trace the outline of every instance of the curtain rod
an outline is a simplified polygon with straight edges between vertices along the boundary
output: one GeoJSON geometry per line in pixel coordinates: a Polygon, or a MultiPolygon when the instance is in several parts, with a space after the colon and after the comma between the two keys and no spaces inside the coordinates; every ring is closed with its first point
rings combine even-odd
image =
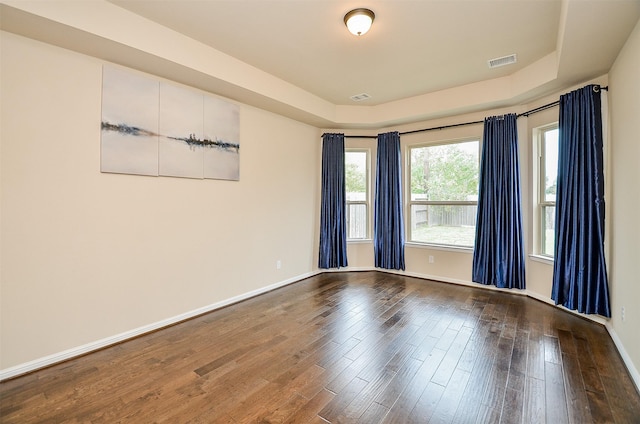
{"type": "MultiPolygon", "coordinates": [[[[399,135],[404,135],[435,130],[439,130],[456,127],[463,126],[471,125],[480,124],[484,122],[484,120],[477,120],[479,121],[474,121],[428,128],[409,131],[404,132],[400,132],[399,135]]],[[[532,114],[545,110],[549,108],[557,106],[559,104],[559,100],[546,104],[528,111],[518,114],[516,118],[523,117],[521,116],[527,117],[532,114]]],[[[362,135],[345,135],[344,138],[364,138],[377,139],[377,135],[373,136],[369,135],[366,136],[362,135]]],[[[608,86],[602,87],[598,85],[594,85],[594,91],[604,90],[608,92],[608,86]]]]}

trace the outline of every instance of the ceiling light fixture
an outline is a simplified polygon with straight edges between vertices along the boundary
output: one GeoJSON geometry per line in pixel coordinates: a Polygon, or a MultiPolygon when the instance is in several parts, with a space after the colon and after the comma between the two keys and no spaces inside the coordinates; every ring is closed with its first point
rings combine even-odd
{"type": "Polygon", "coordinates": [[[344,17],[345,24],[350,32],[355,35],[359,36],[363,35],[368,32],[370,28],[375,17],[374,12],[368,9],[364,8],[360,8],[349,11],[344,17]]]}

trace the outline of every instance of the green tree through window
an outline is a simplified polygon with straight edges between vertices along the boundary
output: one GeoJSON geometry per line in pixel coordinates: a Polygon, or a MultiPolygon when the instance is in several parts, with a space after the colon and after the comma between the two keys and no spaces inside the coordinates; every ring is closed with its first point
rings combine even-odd
{"type": "Polygon", "coordinates": [[[411,162],[411,193],[425,200],[438,201],[464,201],[477,198],[478,182],[478,153],[470,150],[469,146],[462,147],[458,144],[450,144],[431,147],[412,149],[411,162]]]}
{"type": "Polygon", "coordinates": [[[347,239],[365,239],[368,235],[368,216],[369,212],[368,201],[369,197],[368,192],[368,180],[369,176],[368,169],[369,154],[368,150],[347,149],[345,153],[345,175],[346,197],[347,221],[347,239]]]}
{"type": "Polygon", "coordinates": [[[345,170],[346,187],[346,191],[350,193],[366,193],[366,172],[364,172],[358,164],[354,163],[346,163],[345,170]]]}
{"type": "Polygon", "coordinates": [[[479,140],[424,146],[414,146],[409,148],[410,164],[410,229],[409,239],[414,242],[429,243],[469,247],[473,246],[475,235],[475,220],[478,192],[479,164],[479,140]]]}

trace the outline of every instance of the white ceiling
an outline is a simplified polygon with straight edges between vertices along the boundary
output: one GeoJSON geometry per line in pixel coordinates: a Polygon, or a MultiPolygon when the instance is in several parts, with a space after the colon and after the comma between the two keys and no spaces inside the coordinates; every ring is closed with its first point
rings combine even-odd
{"type": "MultiPolygon", "coordinates": [[[[211,0],[207,1],[177,0],[110,0],[115,4],[195,39],[308,91],[336,105],[352,104],[351,95],[366,93],[372,98],[359,104],[374,105],[508,75],[528,66],[556,50],[565,22],[561,0],[347,0],[211,0]],[[355,7],[367,7],[374,11],[376,17],[371,31],[360,38],[347,32],[342,17],[355,7]],[[518,60],[516,64],[489,70],[487,60],[515,53],[518,60]]],[[[640,1],[580,0],[580,9],[571,13],[584,15],[584,24],[599,24],[589,21],[590,10],[602,15],[602,23],[611,27],[598,30],[573,25],[571,36],[589,43],[594,33],[604,36],[594,47],[584,46],[593,60],[589,69],[575,70],[587,77],[594,77],[606,72],[639,16],[640,1]]],[[[584,66],[576,60],[576,66],[584,66]]]]}
{"type": "Polygon", "coordinates": [[[323,128],[378,128],[469,112],[523,104],[608,73],[619,52],[640,17],[640,0],[199,0],[0,0],[0,25],[1,29],[163,77],[296,119],[323,128]],[[377,16],[370,32],[361,37],[350,35],[342,20],[349,10],[359,7],[371,8],[377,16]],[[518,63],[489,70],[487,60],[516,53],[518,63]],[[372,98],[355,104],[349,97],[365,92],[372,98]]]}

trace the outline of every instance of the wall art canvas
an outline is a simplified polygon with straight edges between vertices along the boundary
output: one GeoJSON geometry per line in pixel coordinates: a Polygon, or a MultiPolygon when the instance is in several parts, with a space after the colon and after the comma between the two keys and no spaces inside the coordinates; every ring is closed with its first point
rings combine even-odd
{"type": "Polygon", "coordinates": [[[204,151],[204,177],[212,179],[239,180],[239,111],[236,105],[209,96],[204,98],[204,138],[207,142],[207,147],[204,151]]]}
{"type": "Polygon", "coordinates": [[[107,172],[158,176],[158,113],[159,91],[158,82],[116,68],[104,67],[103,74],[102,115],[101,134],[101,172],[107,172]]]}
{"type": "Polygon", "coordinates": [[[164,83],[160,83],[160,106],[159,110],[160,120],[159,161],[159,174],[163,176],[198,178],[203,178],[203,146],[200,142],[203,138],[204,119],[203,114],[203,95],[199,93],[164,83]]]}
{"type": "Polygon", "coordinates": [[[215,97],[164,82],[155,81],[114,68],[105,67],[103,74],[103,100],[101,172],[211,179],[239,180],[239,106],[215,97]]]}

